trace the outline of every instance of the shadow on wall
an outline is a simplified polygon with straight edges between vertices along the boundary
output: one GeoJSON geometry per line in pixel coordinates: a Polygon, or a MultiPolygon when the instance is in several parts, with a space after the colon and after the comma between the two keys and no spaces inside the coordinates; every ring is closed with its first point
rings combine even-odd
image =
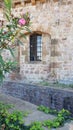
{"type": "Polygon", "coordinates": [[[72,110],[73,106],[73,97],[65,97],[63,103],[63,108],[69,110],[72,114],[73,112],[73,108],[72,110]]]}

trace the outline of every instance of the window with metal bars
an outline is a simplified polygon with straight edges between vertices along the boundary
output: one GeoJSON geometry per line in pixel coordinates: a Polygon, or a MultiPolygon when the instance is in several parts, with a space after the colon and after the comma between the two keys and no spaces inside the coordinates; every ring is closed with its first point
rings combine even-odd
{"type": "Polygon", "coordinates": [[[32,34],[34,35],[30,35],[30,61],[41,61],[42,59],[42,35],[38,34],[32,34]]]}

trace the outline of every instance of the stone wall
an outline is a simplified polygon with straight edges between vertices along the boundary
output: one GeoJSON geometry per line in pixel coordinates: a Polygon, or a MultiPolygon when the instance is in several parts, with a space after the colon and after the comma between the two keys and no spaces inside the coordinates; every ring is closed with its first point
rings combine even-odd
{"type": "Polygon", "coordinates": [[[42,61],[30,61],[30,46],[29,41],[29,37],[28,35],[26,40],[23,40],[24,46],[21,47],[20,52],[20,74],[22,75],[22,79],[25,80],[32,82],[39,82],[43,80],[48,80],[48,78],[50,75],[50,67],[49,69],[50,63],[51,47],[51,41],[49,35],[45,34],[42,34],[42,61]]]}
{"type": "MultiPolygon", "coordinates": [[[[49,81],[56,80],[60,82],[67,83],[73,83],[73,1],[71,0],[46,0],[44,3],[37,1],[35,5],[34,3],[34,7],[31,3],[24,2],[20,7],[20,3],[16,4],[15,5],[12,12],[15,17],[25,13],[29,11],[31,23],[32,21],[31,28],[32,32],[41,32],[42,36],[43,49],[42,54],[42,61],[40,62],[30,62],[29,57],[30,57],[29,42],[29,33],[27,36],[27,40],[24,40],[23,42],[24,44],[21,48],[20,46],[19,59],[20,73],[21,77],[23,80],[32,81],[37,82],[35,81],[47,80],[49,81]]],[[[2,13],[0,13],[1,19],[3,18],[2,13]]]]}
{"type": "Polygon", "coordinates": [[[73,90],[62,89],[58,88],[42,86],[31,85],[22,83],[10,82],[4,82],[2,86],[1,91],[3,91],[5,93],[13,96],[24,100],[32,103],[38,105],[44,105],[53,109],[61,110],[63,108],[67,109],[72,112],[73,115],[73,90]]]}

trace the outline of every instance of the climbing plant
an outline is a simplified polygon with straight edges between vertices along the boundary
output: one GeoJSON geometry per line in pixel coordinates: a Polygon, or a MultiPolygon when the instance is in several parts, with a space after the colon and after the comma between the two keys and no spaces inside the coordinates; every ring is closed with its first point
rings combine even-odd
{"type": "Polygon", "coordinates": [[[19,46],[22,42],[20,41],[20,37],[24,37],[25,39],[25,36],[23,32],[25,31],[23,30],[30,31],[29,29],[30,23],[29,15],[28,13],[20,15],[19,17],[14,17],[14,15],[12,13],[12,0],[4,0],[4,4],[2,8],[3,8],[4,12],[3,11],[5,21],[4,25],[1,26],[0,31],[0,82],[3,81],[4,77],[5,77],[5,73],[9,72],[15,65],[15,62],[12,60],[7,58],[7,59],[4,58],[3,53],[8,50],[12,56],[13,58],[14,56],[14,55],[13,51],[15,47],[18,43],[19,46]]]}

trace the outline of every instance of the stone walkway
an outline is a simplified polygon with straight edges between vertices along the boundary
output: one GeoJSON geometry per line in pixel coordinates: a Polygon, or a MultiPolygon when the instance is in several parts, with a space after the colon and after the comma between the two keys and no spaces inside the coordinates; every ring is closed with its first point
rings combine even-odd
{"type": "MultiPolygon", "coordinates": [[[[24,118],[25,122],[25,125],[27,125],[34,121],[42,121],[48,119],[53,119],[56,117],[49,114],[46,114],[42,112],[37,110],[37,106],[28,102],[24,101],[20,99],[15,98],[11,96],[3,94],[0,92],[0,103],[2,100],[2,102],[10,104],[13,104],[14,106],[11,110],[11,111],[15,110],[19,110],[24,111],[28,113],[29,113],[27,117],[24,118]]],[[[63,127],[56,129],[51,129],[54,130],[73,130],[73,121],[70,122],[65,124],[64,127],[63,127]]],[[[46,128],[44,128],[44,130],[49,130],[46,128]]]]}

